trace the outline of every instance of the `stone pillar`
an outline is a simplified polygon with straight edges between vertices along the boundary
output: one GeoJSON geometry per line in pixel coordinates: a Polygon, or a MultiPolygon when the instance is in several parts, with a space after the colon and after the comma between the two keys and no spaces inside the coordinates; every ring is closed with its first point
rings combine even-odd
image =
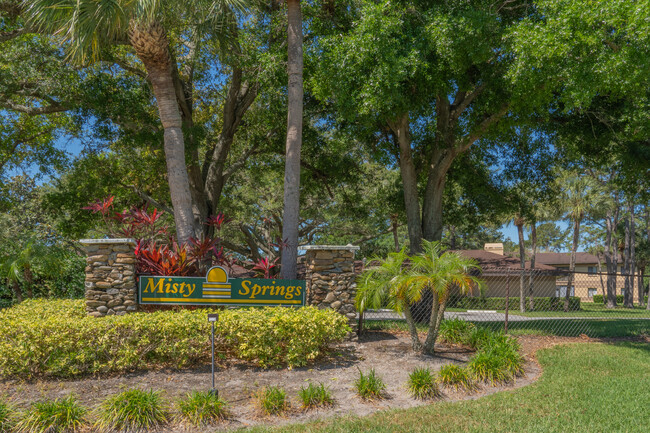
{"type": "Polygon", "coordinates": [[[351,245],[343,246],[324,246],[306,246],[299,248],[306,251],[306,280],[307,296],[306,301],[307,305],[313,305],[319,308],[331,308],[347,317],[353,332],[348,339],[356,339],[358,325],[356,309],[354,303],[356,292],[356,275],[354,269],[354,254],[360,247],[351,245]]]}
{"type": "Polygon", "coordinates": [[[137,310],[137,297],[135,267],[136,263],[135,254],[136,242],[132,239],[85,239],[79,241],[83,246],[87,254],[85,286],[86,310],[89,316],[102,317],[108,315],[123,315],[137,310]]]}

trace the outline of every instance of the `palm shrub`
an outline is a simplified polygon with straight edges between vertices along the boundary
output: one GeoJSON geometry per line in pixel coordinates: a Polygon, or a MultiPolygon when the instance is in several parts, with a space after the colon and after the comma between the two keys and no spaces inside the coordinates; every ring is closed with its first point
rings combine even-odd
{"type": "Polygon", "coordinates": [[[429,399],[437,397],[440,395],[440,391],[434,375],[429,368],[417,368],[409,374],[408,385],[409,392],[415,399],[429,399]]]}
{"type": "Polygon", "coordinates": [[[96,427],[100,430],[104,431],[111,430],[120,430],[133,431],[154,429],[167,423],[169,418],[169,413],[168,409],[161,399],[160,393],[152,390],[148,391],[136,389],[130,389],[108,398],[100,405],[96,427]]]}
{"type": "Polygon", "coordinates": [[[386,259],[372,259],[378,264],[367,269],[358,279],[358,289],[355,301],[358,310],[362,312],[369,308],[380,308],[386,306],[404,313],[410,332],[413,350],[432,355],[451,290],[455,289],[464,294],[482,286],[481,280],[469,273],[479,268],[473,259],[466,258],[455,252],[442,252],[439,243],[424,240],[422,244],[423,252],[409,257],[403,249],[399,252],[389,254],[386,259]],[[420,340],[412,312],[413,305],[419,301],[428,290],[434,299],[428,323],[428,332],[424,344],[420,340]]]}
{"type": "Polygon", "coordinates": [[[75,396],[69,396],[63,399],[47,400],[33,403],[28,411],[16,427],[17,430],[23,432],[38,432],[64,433],[80,431],[84,427],[86,423],[85,417],[87,413],[87,409],[80,405],[75,396]]]}
{"type": "Polygon", "coordinates": [[[178,403],[178,409],[182,418],[194,426],[206,425],[220,421],[227,417],[227,403],[216,394],[209,391],[194,391],[189,393],[182,399],[178,403]]]}

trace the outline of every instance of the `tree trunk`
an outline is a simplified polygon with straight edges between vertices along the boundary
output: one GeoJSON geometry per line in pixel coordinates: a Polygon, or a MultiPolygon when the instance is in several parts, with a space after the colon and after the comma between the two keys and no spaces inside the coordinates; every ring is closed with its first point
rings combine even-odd
{"type": "Polygon", "coordinates": [[[412,349],[417,352],[422,351],[422,345],[420,341],[416,325],[409,305],[403,302],[403,308],[406,321],[409,328],[411,338],[412,342],[412,349]]]}
{"type": "Polygon", "coordinates": [[[520,288],[519,292],[520,296],[519,302],[520,306],[520,310],[522,313],[526,311],[525,306],[525,245],[523,227],[524,222],[522,217],[515,217],[515,224],[517,228],[518,234],[519,247],[520,261],[520,288]]]}
{"type": "Polygon", "coordinates": [[[430,355],[433,355],[435,350],[435,344],[438,335],[441,322],[443,320],[448,298],[448,293],[444,298],[441,303],[439,295],[434,293],[432,313],[430,318],[428,334],[423,347],[423,353],[430,355]]]}
{"type": "Polygon", "coordinates": [[[33,299],[34,296],[33,291],[33,274],[31,268],[32,267],[28,264],[24,267],[23,271],[23,275],[25,279],[26,285],[25,284],[27,294],[27,298],[32,299],[33,299]]]}
{"type": "Polygon", "coordinates": [[[22,291],[19,284],[17,280],[8,280],[11,284],[15,296],[18,303],[22,302],[23,300],[23,296],[22,291]]]}
{"type": "Polygon", "coordinates": [[[299,222],[300,196],[300,168],[302,136],[303,96],[303,41],[301,7],[300,0],[287,0],[288,28],[288,109],[284,189],[284,205],[282,239],[286,244],[282,250],[281,259],[282,266],[281,271],[282,279],[295,279],[297,271],[297,257],[299,222]]]}
{"type": "Polygon", "coordinates": [[[190,238],[196,236],[197,232],[194,222],[194,218],[188,172],[185,161],[185,150],[181,116],[176,95],[172,74],[172,69],[167,37],[163,28],[158,23],[146,26],[132,25],[130,32],[130,41],[147,72],[156,99],[160,117],[164,130],[164,148],[167,167],[167,175],[171,199],[174,211],[177,239],[180,244],[186,244],[190,238]]]}
{"type": "Polygon", "coordinates": [[[624,250],[624,287],[625,291],[624,296],[624,308],[633,308],[633,289],[630,283],[632,278],[631,274],[631,270],[630,263],[631,259],[630,228],[631,223],[629,214],[625,221],[625,227],[624,250]]]}
{"type": "Polygon", "coordinates": [[[581,217],[574,219],[573,241],[572,246],[569,268],[569,273],[567,281],[567,286],[565,295],[564,306],[564,311],[567,312],[569,311],[569,304],[571,293],[571,289],[574,283],[574,278],[576,254],[579,242],[580,229],[581,217]]]}
{"type": "Polygon", "coordinates": [[[409,126],[409,117],[406,113],[394,121],[388,123],[396,139],[399,150],[400,173],[402,178],[409,239],[409,249],[411,254],[416,254],[421,252],[422,229],[420,214],[420,210],[419,197],[417,185],[417,176],[414,163],[412,157],[411,142],[409,126]]]}
{"type": "Polygon", "coordinates": [[[529,311],[534,311],[534,273],[536,256],[537,248],[537,242],[536,223],[534,220],[531,225],[531,246],[532,250],[530,271],[529,280],[529,288],[528,292],[529,302],[529,311]]]}
{"type": "Polygon", "coordinates": [[[437,166],[430,169],[425,193],[423,209],[423,238],[430,241],[440,241],[442,237],[443,227],[443,200],[446,181],[446,175],[449,167],[441,167],[437,166]]]}
{"type": "Polygon", "coordinates": [[[599,251],[596,255],[598,262],[598,270],[603,298],[604,303],[608,302],[607,301],[607,296],[603,279],[602,270],[602,263],[601,254],[599,251]]]}
{"type": "Polygon", "coordinates": [[[611,309],[617,306],[616,298],[617,256],[617,244],[615,231],[618,220],[616,211],[613,212],[609,211],[605,221],[606,225],[606,240],[605,257],[607,272],[607,308],[611,309]]]}
{"type": "Polygon", "coordinates": [[[400,251],[400,247],[398,233],[398,216],[397,214],[393,214],[392,216],[391,214],[391,224],[392,226],[391,231],[392,231],[395,248],[395,252],[399,252],[400,251]]]}

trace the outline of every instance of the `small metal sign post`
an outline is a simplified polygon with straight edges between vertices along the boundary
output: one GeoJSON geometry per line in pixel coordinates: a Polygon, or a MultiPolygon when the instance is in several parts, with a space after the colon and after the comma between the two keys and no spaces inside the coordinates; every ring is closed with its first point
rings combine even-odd
{"type": "Polygon", "coordinates": [[[208,313],[208,322],[211,323],[211,341],[212,363],[212,386],[211,393],[216,397],[218,397],[218,391],[215,386],[215,349],[214,342],[215,324],[218,320],[219,316],[217,313],[208,313]]]}

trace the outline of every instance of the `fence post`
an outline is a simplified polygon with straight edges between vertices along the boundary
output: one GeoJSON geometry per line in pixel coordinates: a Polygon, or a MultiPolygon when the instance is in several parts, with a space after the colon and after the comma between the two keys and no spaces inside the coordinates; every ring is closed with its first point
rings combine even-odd
{"type": "Polygon", "coordinates": [[[505,312],[504,333],[507,334],[508,332],[508,323],[509,307],[510,285],[510,269],[508,268],[506,272],[506,297],[505,312]]]}
{"type": "Polygon", "coordinates": [[[316,245],[299,247],[306,252],[306,270],[307,304],[323,308],[330,308],[346,316],[352,329],[348,339],[353,340],[357,339],[357,331],[358,325],[356,308],[354,303],[356,294],[356,275],[354,267],[354,254],[360,247],[349,245],[343,246],[316,245]]]}

